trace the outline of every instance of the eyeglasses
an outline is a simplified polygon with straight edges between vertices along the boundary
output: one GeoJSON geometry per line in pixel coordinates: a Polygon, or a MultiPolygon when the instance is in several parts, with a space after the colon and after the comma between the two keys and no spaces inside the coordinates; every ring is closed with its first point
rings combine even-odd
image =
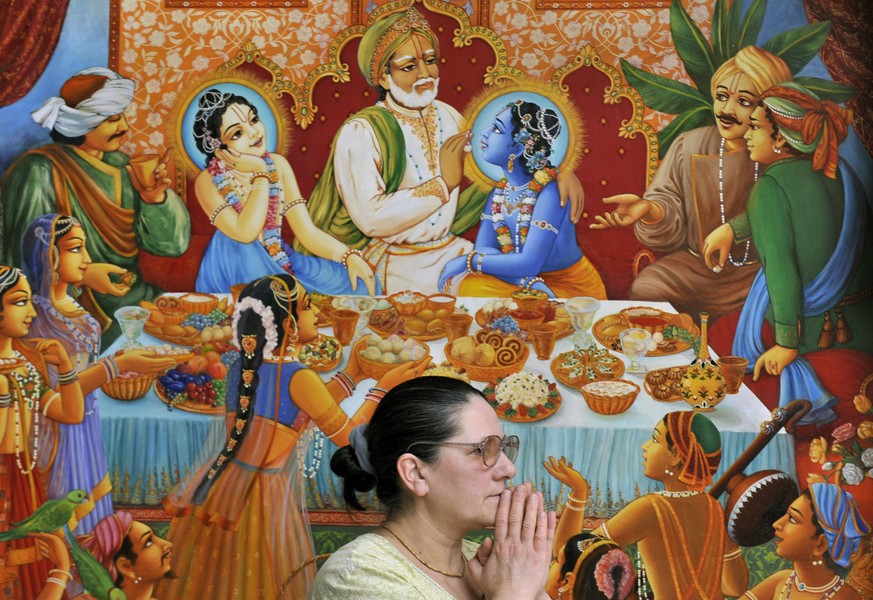
{"type": "Polygon", "coordinates": [[[490,435],[478,443],[468,442],[414,442],[407,448],[407,452],[413,447],[417,445],[444,445],[475,448],[476,453],[480,455],[486,467],[493,467],[497,462],[502,451],[513,464],[518,455],[520,442],[518,436],[514,435],[506,436],[490,435]]]}

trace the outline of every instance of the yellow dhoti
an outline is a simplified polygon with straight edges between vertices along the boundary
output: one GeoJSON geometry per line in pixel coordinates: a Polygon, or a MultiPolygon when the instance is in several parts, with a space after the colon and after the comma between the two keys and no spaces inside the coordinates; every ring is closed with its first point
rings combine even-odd
{"type": "MultiPolygon", "coordinates": [[[[599,299],[607,299],[605,287],[599,274],[591,262],[584,255],[579,261],[563,269],[538,274],[549,288],[560,298],[568,298],[576,296],[587,296],[599,299]]],[[[458,294],[462,296],[485,297],[509,297],[511,293],[519,289],[518,286],[508,283],[491,275],[478,273],[466,275],[460,285],[458,294]]]]}

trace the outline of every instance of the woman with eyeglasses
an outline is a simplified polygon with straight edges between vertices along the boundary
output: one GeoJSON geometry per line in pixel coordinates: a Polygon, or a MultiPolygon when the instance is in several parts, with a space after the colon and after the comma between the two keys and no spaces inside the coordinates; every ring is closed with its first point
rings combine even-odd
{"type": "Polygon", "coordinates": [[[384,600],[418,598],[427,600],[501,598],[523,599],[546,598],[545,585],[555,524],[554,514],[545,512],[542,496],[525,484],[509,489],[506,484],[514,475],[519,443],[517,436],[504,436],[495,413],[481,393],[462,381],[439,377],[421,377],[399,385],[387,393],[375,411],[369,425],[353,429],[349,445],[338,449],[331,461],[331,470],[344,480],[343,495],[350,508],[363,509],[356,493],[372,490],[389,513],[381,526],[340,548],[319,570],[310,599],[327,600],[351,598],[384,600]],[[494,536],[478,546],[464,538],[469,532],[494,526],[494,536]]]}

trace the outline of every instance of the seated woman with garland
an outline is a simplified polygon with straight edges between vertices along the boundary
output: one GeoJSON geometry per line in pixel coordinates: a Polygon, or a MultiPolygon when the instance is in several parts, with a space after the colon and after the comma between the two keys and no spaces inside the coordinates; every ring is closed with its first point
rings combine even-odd
{"type": "Polygon", "coordinates": [[[244,97],[210,88],[200,98],[193,128],[197,149],[205,155],[207,167],[196,179],[195,192],[200,206],[217,229],[205,252],[195,284],[197,291],[219,293],[228,291],[232,285],[244,283],[258,277],[282,274],[294,275],[307,290],[333,295],[354,294],[374,294],[378,291],[372,270],[357,250],[352,250],[314,225],[307,211],[291,166],[282,156],[267,151],[266,131],[255,106],[244,97]],[[282,237],[282,221],[286,221],[301,244],[316,256],[296,253],[282,237]]]}
{"type": "Polygon", "coordinates": [[[549,161],[562,126],[555,110],[516,99],[497,115],[489,127],[481,133],[482,156],[487,162],[502,167],[504,175],[493,191],[486,206],[473,251],[450,261],[443,269],[439,282],[440,289],[448,289],[454,277],[464,277],[459,290],[461,296],[505,297],[520,288],[544,290],[552,297],[588,296],[606,300],[606,290],[598,272],[583,254],[576,240],[576,230],[570,219],[570,208],[560,204],[557,181],[558,171],[549,161]]]}

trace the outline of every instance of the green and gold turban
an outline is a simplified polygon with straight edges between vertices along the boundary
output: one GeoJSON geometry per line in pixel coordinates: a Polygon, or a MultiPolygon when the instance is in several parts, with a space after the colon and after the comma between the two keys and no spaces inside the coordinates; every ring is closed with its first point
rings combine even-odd
{"type": "Polygon", "coordinates": [[[393,13],[379,19],[369,26],[362,38],[358,51],[358,63],[361,72],[371,86],[376,87],[386,65],[399,46],[406,42],[416,32],[431,41],[434,50],[438,50],[438,42],[424,16],[411,5],[406,11],[393,13]]]}

